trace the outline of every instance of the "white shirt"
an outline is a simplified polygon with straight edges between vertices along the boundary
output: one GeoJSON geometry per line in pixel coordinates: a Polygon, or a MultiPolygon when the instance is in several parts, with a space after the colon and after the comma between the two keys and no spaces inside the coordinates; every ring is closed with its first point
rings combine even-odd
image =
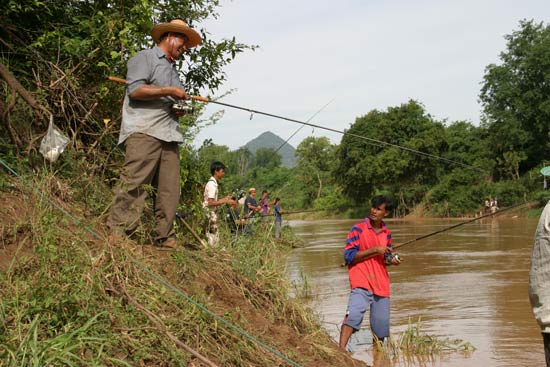
{"type": "Polygon", "coordinates": [[[216,202],[218,199],[218,185],[216,179],[212,176],[206,184],[205,186],[203,198],[203,208],[209,208],[208,203],[209,199],[214,199],[216,202]]]}

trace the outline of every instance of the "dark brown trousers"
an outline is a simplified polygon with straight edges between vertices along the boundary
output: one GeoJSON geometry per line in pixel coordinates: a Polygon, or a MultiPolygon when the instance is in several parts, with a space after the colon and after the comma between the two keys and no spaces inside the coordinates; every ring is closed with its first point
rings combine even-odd
{"type": "Polygon", "coordinates": [[[107,222],[108,227],[115,233],[128,234],[134,232],[138,227],[147,197],[147,186],[154,187],[154,210],[156,221],[156,240],[160,241],[174,236],[173,223],[180,196],[180,167],[178,143],[172,142],[165,142],[145,134],[134,133],[125,140],[125,160],[120,179],[120,183],[116,191],[115,195],[107,222]]]}

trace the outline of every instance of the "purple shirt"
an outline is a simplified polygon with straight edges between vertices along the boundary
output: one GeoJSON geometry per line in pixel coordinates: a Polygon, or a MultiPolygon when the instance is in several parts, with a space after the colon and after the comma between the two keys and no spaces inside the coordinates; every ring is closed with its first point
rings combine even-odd
{"type": "Polygon", "coordinates": [[[267,198],[262,198],[260,201],[261,210],[263,214],[268,214],[269,211],[267,198]]]}

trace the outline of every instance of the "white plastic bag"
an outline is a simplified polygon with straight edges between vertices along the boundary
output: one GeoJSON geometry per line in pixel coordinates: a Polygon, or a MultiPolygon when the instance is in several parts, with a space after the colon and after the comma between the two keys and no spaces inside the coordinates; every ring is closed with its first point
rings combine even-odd
{"type": "Polygon", "coordinates": [[[44,157],[52,163],[54,163],[62,153],[68,144],[70,139],[64,135],[53,123],[53,115],[50,115],[50,120],[48,130],[46,134],[42,140],[39,151],[44,157]]]}

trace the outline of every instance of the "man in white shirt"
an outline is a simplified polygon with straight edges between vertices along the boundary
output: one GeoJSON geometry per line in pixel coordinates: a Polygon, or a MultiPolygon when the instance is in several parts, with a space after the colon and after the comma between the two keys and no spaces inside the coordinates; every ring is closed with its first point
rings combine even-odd
{"type": "Polygon", "coordinates": [[[210,169],[212,176],[208,181],[205,186],[203,200],[203,207],[207,212],[207,218],[206,235],[209,246],[216,246],[219,241],[219,237],[218,218],[216,212],[216,208],[224,204],[232,202],[231,195],[228,195],[218,201],[218,181],[224,177],[225,173],[225,166],[222,162],[216,161],[211,164],[210,169]]]}

